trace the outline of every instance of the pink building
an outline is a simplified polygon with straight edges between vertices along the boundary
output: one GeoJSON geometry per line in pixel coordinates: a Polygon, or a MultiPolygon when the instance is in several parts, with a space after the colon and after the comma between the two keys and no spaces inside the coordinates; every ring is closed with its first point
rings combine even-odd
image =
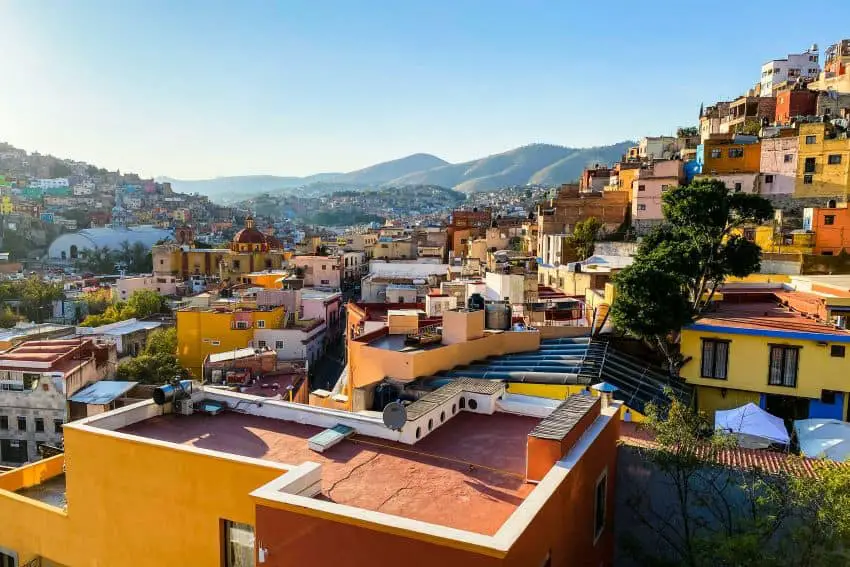
{"type": "Polygon", "coordinates": [[[129,299],[135,291],[148,290],[155,291],[161,295],[177,295],[177,277],[170,275],[163,275],[149,276],[144,276],[121,278],[117,280],[116,284],[115,293],[118,300],[125,301],[129,299]]]}
{"type": "Polygon", "coordinates": [[[799,142],[799,137],[792,137],[764,139],[761,144],[760,165],[761,193],[770,195],[793,194],[795,189],[795,179],[797,167],[799,142]]]}
{"type": "Polygon", "coordinates": [[[307,287],[316,287],[332,289],[340,289],[342,271],[341,261],[341,257],[319,256],[309,255],[307,256],[297,256],[291,259],[291,264],[302,270],[304,275],[304,285],[307,287]]]}
{"type": "Polygon", "coordinates": [[[652,226],[663,221],[663,217],[661,201],[663,192],[672,187],[679,185],[684,179],[683,161],[677,160],[663,160],[654,162],[653,164],[638,171],[632,184],[632,224],[638,233],[646,232],[652,226]]]}

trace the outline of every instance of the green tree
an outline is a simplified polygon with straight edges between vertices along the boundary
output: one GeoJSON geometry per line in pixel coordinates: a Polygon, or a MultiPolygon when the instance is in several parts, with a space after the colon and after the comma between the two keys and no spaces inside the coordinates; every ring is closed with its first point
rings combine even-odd
{"type": "Polygon", "coordinates": [[[176,377],[187,378],[189,373],[180,365],[176,355],[177,351],[177,337],[176,328],[170,327],[156,330],[149,336],[144,350],[139,356],[125,361],[118,365],[116,374],[119,379],[124,380],[136,381],[147,384],[164,384],[176,377]]]}
{"type": "Polygon", "coordinates": [[[3,308],[0,312],[0,327],[5,328],[9,328],[14,327],[20,320],[21,322],[21,317],[15,313],[12,309],[7,306],[3,308]]]}
{"type": "Polygon", "coordinates": [[[83,293],[80,299],[86,303],[88,315],[102,315],[112,303],[112,292],[108,289],[98,289],[100,290],[83,293]]]}
{"type": "Polygon", "coordinates": [[[667,223],[652,230],[641,242],[633,264],[616,275],[617,296],[611,311],[611,318],[617,327],[646,340],[660,349],[667,358],[671,374],[675,374],[677,362],[676,347],[679,329],[704,311],[711,302],[718,287],[730,276],[744,277],[760,269],[760,248],[737,234],[738,229],[748,224],[758,224],[772,217],[772,207],[767,200],[757,195],[730,192],[721,181],[711,179],[697,181],[686,187],[676,187],[663,194],[662,206],[667,223]]]}
{"type": "Polygon", "coordinates": [[[175,355],[177,351],[178,340],[176,327],[164,327],[156,330],[150,334],[147,340],[144,353],[153,355],[158,354],[168,354],[175,355]]]}
{"type": "Polygon", "coordinates": [[[742,468],[723,458],[725,452],[735,448],[736,438],[715,432],[704,415],[695,413],[686,403],[671,397],[669,406],[648,405],[645,425],[657,444],[632,448],[652,470],[653,482],[670,497],[654,498],[640,487],[630,486],[626,503],[631,513],[634,528],[642,531],[640,536],[629,530],[620,543],[634,560],[651,566],[680,565],[691,567],[738,566],[765,567],[770,566],[807,567],[848,564],[850,545],[850,468],[824,463],[815,464],[816,477],[797,476],[789,472],[769,473],[756,467],[742,468]],[[646,537],[647,532],[656,537],[646,537]]]}
{"type": "Polygon", "coordinates": [[[52,314],[52,302],[64,298],[64,292],[61,284],[44,282],[40,278],[33,276],[23,281],[20,285],[19,291],[20,303],[20,310],[28,319],[37,323],[41,323],[52,314]]]}
{"type": "Polygon", "coordinates": [[[95,245],[94,248],[87,248],[80,251],[80,265],[85,269],[97,274],[110,274],[115,272],[115,264],[118,259],[118,255],[107,246],[102,247],[95,245]]]}
{"type": "Polygon", "coordinates": [[[590,217],[581,221],[577,222],[570,237],[571,244],[575,249],[580,261],[582,261],[593,255],[595,242],[596,242],[599,232],[602,227],[602,223],[594,217],[590,217]]]}
{"type": "Polygon", "coordinates": [[[149,290],[140,290],[134,292],[128,300],[126,304],[126,308],[133,311],[136,317],[142,317],[142,318],[161,313],[166,312],[166,302],[165,298],[155,291],[149,290]]]}

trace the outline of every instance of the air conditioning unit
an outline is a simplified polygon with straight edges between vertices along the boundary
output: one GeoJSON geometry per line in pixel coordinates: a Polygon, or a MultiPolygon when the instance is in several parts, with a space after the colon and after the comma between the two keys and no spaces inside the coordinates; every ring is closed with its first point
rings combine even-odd
{"type": "Polygon", "coordinates": [[[194,411],[193,400],[192,402],[191,396],[183,399],[177,400],[174,403],[174,409],[175,413],[186,416],[192,415],[194,411]]]}

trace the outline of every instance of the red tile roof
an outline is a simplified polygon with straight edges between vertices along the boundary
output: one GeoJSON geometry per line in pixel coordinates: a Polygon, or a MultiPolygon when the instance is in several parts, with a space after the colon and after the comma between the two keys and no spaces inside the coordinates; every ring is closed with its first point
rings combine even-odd
{"type": "MultiPolygon", "coordinates": [[[[816,466],[824,461],[770,450],[735,448],[722,451],[718,458],[720,464],[747,470],[752,469],[759,469],[771,474],[784,473],[809,477],[816,477],[816,466]]],[[[620,442],[626,445],[654,449],[657,445],[651,432],[634,422],[622,422],[620,428],[620,442]]]]}

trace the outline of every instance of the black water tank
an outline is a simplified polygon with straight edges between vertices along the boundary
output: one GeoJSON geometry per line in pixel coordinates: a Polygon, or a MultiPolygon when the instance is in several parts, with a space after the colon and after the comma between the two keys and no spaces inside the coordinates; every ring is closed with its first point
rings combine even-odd
{"type": "Polygon", "coordinates": [[[483,310],[485,306],[485,301],[483,297],[478,293],[473,293],[469,298],[467,304],[468,309],[473,310],[483,310]]]}

